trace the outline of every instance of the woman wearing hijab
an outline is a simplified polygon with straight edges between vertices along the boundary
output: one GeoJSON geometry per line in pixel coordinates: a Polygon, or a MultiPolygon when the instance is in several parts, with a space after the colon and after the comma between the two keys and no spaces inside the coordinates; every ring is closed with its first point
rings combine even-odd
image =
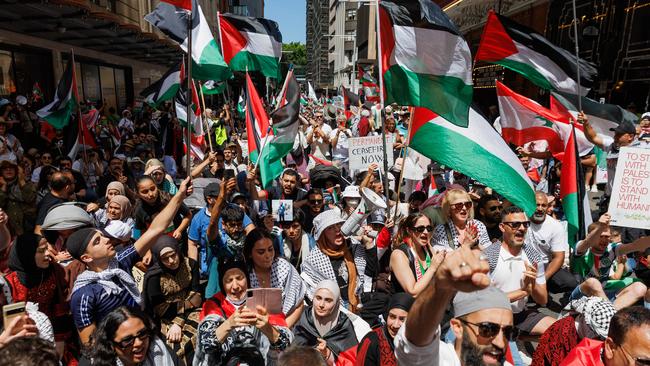
{"type": "Polygon", "coordinates": [[[294,328],[295,339],[293,345],[314,347],[319,351],[329,366],[336,365],[355,365],[357,346],[358,342],[352,322],[347,315],[340,310],[341,298],[339,286],[336,281],[327,279],[320,282],[316,287],[313,300],[313,305],[307,308],[294,328]]]}
{"type": "Polygon", "coordinates": [[[10,271],[5,277],[13,303],[23,301],[38,304],[38,309],[45,314],[52,320],[56,340],[62,352],[64,340],[71,335],[71,323],[69,313],[69,305],[66,300],[68,295],[68,285],[63,267],[54,261],[48,249],[48,242],[43,238],[31,232],[18,237],[11,250],[9,261],[10,271]]]}
{"type": "Polygon", "coordinates": [[[332,209],[319,214],[314,220],[314,235],[317,245],[303,261],[301,275],[307,286],[307,294],[310,299],[314,296],[317,284],[326,279],[334,280],[341,288],[341,305],[355,313],[360,302],[359,297],[364,290],[366,284],[371,285],[378,268],[377,252],[374,246],[374,240],[363,235],[363,245],[351,239],[346,239],[341,232],[341,223],[344,222],[338,209],[332,209]]]}
{"type": "MultiPolygon", "coordinates": [[[[107,187],[105,197],[104,196],[105,202],[99,202],[99,204],[92,203],[87,206],[86,210],[93,215],[98,227],[102,228],[106,226],[109,220],[114,220],[114,218],[109,217],[110,205],[114,198],[118,196],[124,197],[128,203],[128,209],[121,212],[128,212],[126,216],[130,216],[131,212],[131,203],[129,199],[125,197],[125,189],[123,183],[114,180],[113,182],[109,183],[107,187]]],[[[119,206],[122,207],[123,201],[120,201],[119,206]]]]}
{"type": "Polygon", "coordinates": [[[411,295],[402,292],[393,294],[384,313],[384,318],[386,324],[373,330],[364,337],[358,345],[357,360],[356,366],[370,366],[374,365],[391,366],[397,366],[397,362],[394,353],[394,337],[405,322],[409,311],[415,299],[411,295]]]}
{"type": "Polygon", "coordinates": [[[164,164],[157,159],[149,159],[145,166],[145,170],[144,174],[151,177],[153,179],[160,190],[169,194],[173,196],[178,190],[173,181],[171,177],[165,172],[164,164]]]}
{"type": "Polygon", "coordinates": [[[221,291],[205,301],[201,313],[201,320],[194,362],[194,366],[247,364],[251,366],[266,365],[275,365],[280,352],[286,349],[294,337],[287,327],[284,314],[269,314],[263,307],[259,306],[255,309],[251,309],[246,306],[248,284],[247,267],[242,257],[221,257],[218,266],[220,284],[221,291]]]}
{"type": "Polygon", "coordinates": [[[160,323],[160,329],[168,344],[180,359],[185,359],[187,364],[191,364],[196,343],[196,337],[200,308],[202,301],[200,293],[198,265],[196,261],[182,255],[176,240],[168,236],[160,236],[152,248],[153,264],[146,273],[144,279],[144,309],[148,310],[156,323],[160,323]]]}

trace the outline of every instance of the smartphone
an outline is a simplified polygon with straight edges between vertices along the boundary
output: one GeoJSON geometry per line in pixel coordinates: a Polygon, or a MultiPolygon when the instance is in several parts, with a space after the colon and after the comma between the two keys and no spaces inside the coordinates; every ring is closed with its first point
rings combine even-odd
{"type": "Polygon", "coordinates": [[[278,288],[259,288],[255,289],[251,289],[247,290],[247,295],[246,306],[250,309],[254,310],[258,305],[264,307],[269,314],[278,314],[282,312],[282,289],[278,288]]]}
{"type": "Polygon", "coordinates": [[[26,308],[25,310],[26,302],[19,302],[11,304],[4,305],[2,309],[3,315],[3,322],[5,329],[9,325],[14,318],[22,316],[26,313],[26,308]]]}
{"type": "Polygon", "coordinates": [[[228,181],[230,179],[235,178],[235,173],[233,169],[225,169],[223,175],[223,177],[224,181],[228,181]]]}

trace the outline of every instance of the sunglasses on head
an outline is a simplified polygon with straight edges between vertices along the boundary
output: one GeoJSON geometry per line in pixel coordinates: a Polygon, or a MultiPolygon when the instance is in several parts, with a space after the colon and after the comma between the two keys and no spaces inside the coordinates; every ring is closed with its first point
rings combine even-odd
{"type": "Polygon", "coordinates": [[[518,335],[518,329],[513,326],[501,326],[500,324],[489,322],[474,323],[461,319],[459,319],[462,323],[475,326],[478,328],[478,335],[484,338],[495,338],[498,334],[501,329],[505,338],[510,342],[515,341],[518,335]]]}
{"type": "Polygon", "coordinates": [[[123,349],[131,347],[134,343],[136,338],[140,340],[141,341],[143,341],[149,338],[151,334],[150,333],[149,329],[144,328],[134,335],[128,336],[119,341],[114,341],[114,344],[118,346],[119,348],[123,349]]]}
{"type": "Polygon", "coordinates": [[[528,221],[516,222],[516,221],[514,222],[502,222],[505,224],[509,226],[513,229],[519,229],[522,225],[524,228],[528,228],[530,226],[530,222],[528,221]]]}
{"type": "Polygon", "coordinates": [[[434,226],[428,225],[424,226],[419,226],[413,227],[413,230],[419,233],[423,233],[425,230],[429,233],[433,233],[432,232],[434,228],[432,227],[434,226]]]}
{"type": "Polygon", "coordinates": [[[460,203],[453,204],[450,206],[454,209],[458,211],[462,210],[464,207],[467,211],[468,210],[473,206],[472,202],[458,202],[460,203]]]}

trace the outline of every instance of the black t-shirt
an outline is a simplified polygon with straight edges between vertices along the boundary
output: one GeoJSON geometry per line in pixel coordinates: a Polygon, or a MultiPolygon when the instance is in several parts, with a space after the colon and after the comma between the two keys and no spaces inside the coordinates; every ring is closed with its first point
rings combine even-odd
{"type": "Polygon", "coordinates": [[[277,200],[281,199],[286,200],[301,201],[307,199],[307,191],[301,188],[297,188],[292,195],[284,195],[282,187],[274,187],[269,188],[268,192],[270,200],[277,200]]]}
{"type": "Polygon", "coordinates": [[[56,197],[49,191],[42,199],[37,206],[38,210],[38,213],[36,221],[36,225],[42,225],[46,216],[48,212],[52,207],[66,201],[62,199],[57,197],[56,197]]]}
{"type": "MultiPolygon", "coordinates": [[[[341,266],[345,266],[345,262],[343,257],[340,258],[330,258],[331,263],[336,277],[336,280],[340,288],[340,292],[341,298],[345,301],[349,300],[348,292],[349,272],[346,279],[341,274],[341,266]]],[[[344,271],[347,272],[347,268],[344,268],[344,271]]]]}
{"type": "Polygon", "coordinates": [[[487,225],[486,224],[486,229],[490,240],[492,241],[496,239],[501,239],[502,235],[502,233],[500,229],[498,223],[497,225],[491,228],[487,227],[487,225]]]}
{"type": "Polygon", "coordinates": [[[73,176],[75,183],[75,193],[77,193],[84,189],[87,189],[87,185],[85,180],[83,176],[80,172],[73,170],[71,172],[73,176]]]}

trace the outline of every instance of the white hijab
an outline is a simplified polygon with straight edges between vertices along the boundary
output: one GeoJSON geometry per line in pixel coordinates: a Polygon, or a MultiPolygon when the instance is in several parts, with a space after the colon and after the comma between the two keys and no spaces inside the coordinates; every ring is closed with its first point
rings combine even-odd
{"type": "Polygon", "coordinates": [[[315,304],[312,308],[312,314],[315,326],[321,336],[325,336],[330,330],[336,326],[338,322],[340,303],[340,289],[338,284],[335,280],[328,279],[323,280],[316,286],[314,294],[321,289],[328,290],[333,296],[335,304],[331,313],[324,317],[318,317],[315,311],[315,304]]]}

